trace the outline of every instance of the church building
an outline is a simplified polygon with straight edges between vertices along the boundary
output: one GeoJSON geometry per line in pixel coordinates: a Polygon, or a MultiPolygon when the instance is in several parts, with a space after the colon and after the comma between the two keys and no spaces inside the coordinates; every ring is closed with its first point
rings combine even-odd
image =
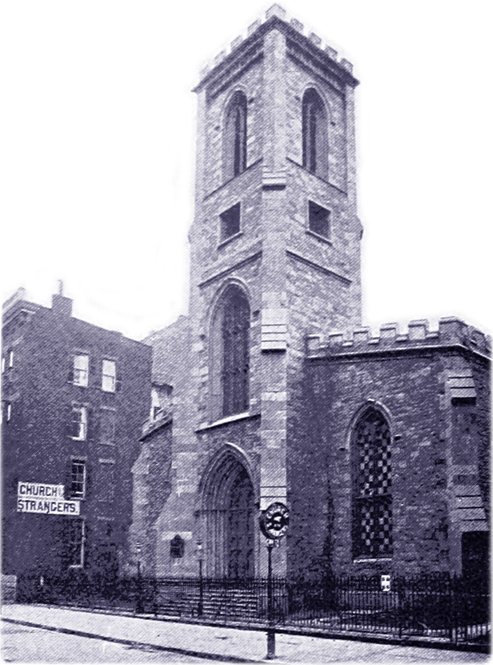
{"type": "Polygon", "coordinates": [[[440,320],[438,330],[430,330],[426,321],[412,321],[405,332],[388,323],[375,338],[362,324],[360,260],[362,225],[357,214],[354,93],[358,83],[351,64],[274,4],[263,21],[257,21],[204,71],[195,90],[198,100],[195,213],[190,231],[191,263],[189,314],[143,341],[153,346],[154,414],[142,432],[140,454],[133,467],[132,555],[147,573],[162,576],[198,576],[199,564],[206,576],[241,578],[267,575],[267,543],[259,528],[259,514],[275,501],[286,505],[290,513],[289,529],[272,553],[273,573],[293,579],[316,578],[330,573],[352,575],[487,571],[489,525],[489,340],[481,332],[452,317],[440,320]]]}

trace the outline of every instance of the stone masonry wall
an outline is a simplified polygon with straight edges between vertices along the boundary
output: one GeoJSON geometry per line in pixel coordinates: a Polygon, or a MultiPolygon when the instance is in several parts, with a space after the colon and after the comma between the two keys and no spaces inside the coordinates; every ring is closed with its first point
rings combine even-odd
{"type": "MultiPolygon", "coordinates": [[[[473,478],[481,478],[483,498],[489,491],[489,471],[485,465],[488,415],[487,398],[488,370],[484,355],[468,348],[468,326],[451,319],[442,321],[439,333],[428,333],[424,322],[413,322],[406,335],[388,334],[392,327],[382,328],[380,337],[358,342],[356,336],[345,343],[341,334],[338,343],[312,351],[303,376],[303,415],[299,419],[296,444],[289,449],[291,521],[289,571],[294,576],[330,569],[337,574],[405,573],[410,574],[449,570],[461,573],[460,534],[465,530],[484,530],[488,524],[482,516],[486,500],[472,509],[466,508],[459,517],[454,475],[459,459],[454,451],[462,448],[473,467],[473,478]],[[393,518],[393,556],[385,560],[352,560],[351,465],[350,436],[358,415],[370,404],[377,404],[388,416],[391,432],[393,518]],[[466,395],[465,390],[475,390],[478,404],[472,402],[478,430],[477,438],[454,438],[452,425],[453,395],[466,395]],[[451,384],[471,387],[449,389],[451,384]],[[458,367],[461,372],[458,384],[455,377],[458,367]]],[[[479,491],[467,493],[466,500],[478,499],[479,491]]],[[[484,336],[479,344],[486,351],[484,336]]]]}

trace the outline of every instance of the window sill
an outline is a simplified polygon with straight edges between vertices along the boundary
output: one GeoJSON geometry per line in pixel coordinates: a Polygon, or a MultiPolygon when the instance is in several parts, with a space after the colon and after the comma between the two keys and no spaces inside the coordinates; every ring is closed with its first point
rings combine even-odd
{"type": "Polygon", "coordinates": [[[231,242],[232,241],[242,236],[244,232],[240,231],[226,238],[219,243],[217,249],[221,249],[231,242]]]}
{"type": "Polygon", "coordinates": [[[253,418],[259,415],[259,414],[247,412],[242,412],[244,413],[236,414],[217,420],[212,423],[200,425],[195,431],[199,432],[221,426],[227,424],[248,419],[253,418]]]}
{"type": "Polygon", "coordinates": [[[379,557],[377,558],[359,558],[353,559],[353,563],[357,564],[360,563],[373,563],[386,562],[390,562],[392,561],[392,557],[379,557]]]}
{"type": "Polygon", "coordinates": [[[321,241],[329,245],[329,246],[333,246],[333,245],[332,241],[328,238],[317,233],[309,229],[306,229],[306,233],[311,236],[312,236],[321,241]]]}
{"type": "Polygon", "coordinates": [[[336,185],[330,180],[330,177],[324,177],[310,171],[299,162],[287,156],[287,160],[301,169],[306,173],[311,176],[317,179],[335,189],[343,194],[347,195],[347,190],[336,185]]]}
{"type": "Polygon", "coordinates": [[[212,196],[235,180],[247,173],[255,167],[262,162],[262,158],[259,159],[247,166],[245,170],[241,173],[236,176],[230,178],[224,182],[218,187],[207,194],[203,197],[203,201],[205,201],[212,196]]]}

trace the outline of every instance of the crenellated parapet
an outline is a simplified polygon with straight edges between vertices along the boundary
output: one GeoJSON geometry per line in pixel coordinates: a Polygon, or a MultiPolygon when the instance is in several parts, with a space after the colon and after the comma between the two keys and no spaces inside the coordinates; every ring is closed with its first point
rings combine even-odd
{"type": "Polygon", "coordinates": [[[378,335],[373,335],[370,327],[361,327],[348,332],[333,332],[324,337],[317,334],[310,334],[305,338],[308,357],[333,356],[350,354],[438,347],[462,346],[481,355],[491,356],[491,338],[472,326],[455,317],[444,317],[439,320],[438,329],[432,330],[427,319],[409,321],[406,332],[400,332],[398,323],[388,323],[381,325],[378,335]]]}
{"type": "Polygon", "coordinates": [[[204,79],[208,74],[225,60],[227,56],[237,49],[260,28],[268,22],[272,20],[278,19],[303,36],[326,57],[352,75],[353,71],[353,64],[344,58],[339,56],[337,50],[330,45],[326,43],[315,33],[305,28],[303,24],[295,18],[289,16],[282,6],[274,3],[266,12],[263,16],[259,18],[249,26],[245,34],[239,36],[232,41],[228,48],[223,50],[210,62],[203,67],[200,72],[200,80],[204,79]]]}

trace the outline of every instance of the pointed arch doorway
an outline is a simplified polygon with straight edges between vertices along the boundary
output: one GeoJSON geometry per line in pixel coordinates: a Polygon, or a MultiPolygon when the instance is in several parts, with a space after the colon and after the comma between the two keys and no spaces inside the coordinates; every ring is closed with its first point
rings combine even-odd
{"type": "Polygon", "coordinates": [[[203,489],[202,515],[203,519],[203,532],[205,548],[205,572],[207,576],[218,577],[228,577],[232,579],[243,579],[255,576],[254,554],[255,550],[255,520],[256,510],[253,485],[246,465],[232,447],[227,447],[216,458],[206,474],[203,489]]]}

